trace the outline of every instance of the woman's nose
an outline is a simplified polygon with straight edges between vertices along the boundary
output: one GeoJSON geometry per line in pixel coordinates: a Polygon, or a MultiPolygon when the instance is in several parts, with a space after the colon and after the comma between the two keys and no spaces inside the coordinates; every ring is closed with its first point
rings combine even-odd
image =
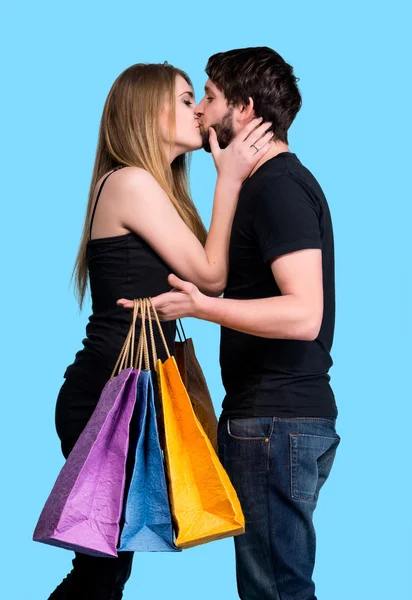
{"type": "Polygon", "coordinates": [[[197,118],[201,117],[203,114],[203,101],[200,102],[200,103],[196,105],[194,111],[197,118]]]}

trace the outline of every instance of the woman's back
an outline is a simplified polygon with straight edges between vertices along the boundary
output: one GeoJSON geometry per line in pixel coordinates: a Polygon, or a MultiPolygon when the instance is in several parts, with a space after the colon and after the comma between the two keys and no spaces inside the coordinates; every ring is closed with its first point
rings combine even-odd
{"type": "MultiPolygon", "coordinates": [[[[87,247],[87,257],[92,305],[92,312],[86,330],[86,337],[83,341],[83,349],[77,353],[74,363],[67,368],[65,374],[66,382],[98,394],[109,378],[127,333],[131,317],[130,312],[116,305],[118,298],[138,298],[151,297],[171,290],[167,280],[170,270],[166,263],[158,256],[144,240],[134,233],[129,233],[124,235],[90,240],[87,247]]],[[[175,321],[161,324],[170,350],[172,353],[175,334],[175,321]]],[[[155,335],[160,358],[164,359],[160,337],[155,327],[155,335]]],[[[140,321],[137,322],[137,336],[140,330],[140,321]]]]}

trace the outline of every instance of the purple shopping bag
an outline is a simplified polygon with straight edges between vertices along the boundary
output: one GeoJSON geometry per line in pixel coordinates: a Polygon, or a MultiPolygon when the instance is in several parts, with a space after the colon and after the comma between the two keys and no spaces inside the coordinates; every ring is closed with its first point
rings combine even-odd
{"type": "MultiPolygon", "coordinates": [[[[119,524],[122,511],[125,482],[125,474],[129,440],[129,426],[135,404],[137,384],[140,370],[132,367],[123,369],[123,365],[134,342],[134,330],[138,309],[135,309],[131,328],[121,353],[120,372],[106,383],[95,410],[64,465],[48,498],[42,511],[33,535],[33,540],[95,556],[116,557],[119,534],[119,524]]],[[[129,364],[133,365],[133,350],[129,364]]]]}
{"type": "Polygon", "coordinates": [[[34,533],[33,540],[96,556],[117,556],[116,548],[119,534],[119,524],[122,508],[125,479],[125,470],[128,447],[128,431],[136,397],[136,387],[139,370],[126,369],[111,381],[107,382],[94,413],[83,431],[62,469],[41,514],[34,533]]]}

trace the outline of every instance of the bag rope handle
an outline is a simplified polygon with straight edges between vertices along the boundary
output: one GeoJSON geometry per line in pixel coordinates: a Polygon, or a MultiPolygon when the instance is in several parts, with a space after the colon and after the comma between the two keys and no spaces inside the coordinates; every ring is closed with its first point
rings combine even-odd
{"type": "Polygon", "coordinates": [[[170,352],[166,341],[160,321],[156,310],[154,306],[151,298],[149,296],[148,301],[149,303],[154,316],[158,327],[163,344],[166,351],[167,357],[170,358],[170,352]]]}
{"type": "Polygon", "coordinates": [[[146,326],[146,316],[147,304],[146,299],[140,299],[141,307],[141,320],[142,320],[140,336],[139,340],[139,344],[134,367],[135,369],[137,368],[141,369],[142,365],[143,357],[145,364],[145,369],[150,371],[150,365],[148,345],[147,341],[146,326]]]}
{"type": "MultiPolygon", "coordinates": [[[[130,350],[130,346],[132,343],[134,347],[135,331],[135,327],[139,311],[140,306],[140,302],[137,298],[134,302],[134,305],[131,324],[127,335],[111,375],[109,380],[112,381],[116,374],[121,374],[120,373],[123,368],[126,361],[127,361],[130,350]]],[[[129,366],[133,367],[132,360],[129,366]]],[[[133,348],[130,355],[133,356],[133,348]]]]}

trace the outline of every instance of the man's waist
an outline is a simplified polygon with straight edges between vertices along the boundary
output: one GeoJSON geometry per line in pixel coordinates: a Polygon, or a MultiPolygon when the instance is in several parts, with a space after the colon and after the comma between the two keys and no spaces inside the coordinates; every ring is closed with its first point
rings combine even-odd
{"type": "Polygon", "coordinates": [[[223,409],[222,418],[253,417],[264,417],[268,416],[277,417],[308,417],[337,416],[337,411],[334,394],[327,378],[302,382],[298,385],[266,386],[258,385],[234,389],[227,388],[222,407],[223,409]]]}
{"type": "Polygon", "coordinates": [[[235,369],[227,369],[222,366],[222,379],[226,392],[243,393],[245,389],[253,389],[254,392],[267,393],[282,393],[282,389],[289,393],[294,390],[323,387],[329,387],[330,377],[328,370],[318,371],[297,372],[282,370],[265,368],[250,370],[243,368],[235,369]]]}

